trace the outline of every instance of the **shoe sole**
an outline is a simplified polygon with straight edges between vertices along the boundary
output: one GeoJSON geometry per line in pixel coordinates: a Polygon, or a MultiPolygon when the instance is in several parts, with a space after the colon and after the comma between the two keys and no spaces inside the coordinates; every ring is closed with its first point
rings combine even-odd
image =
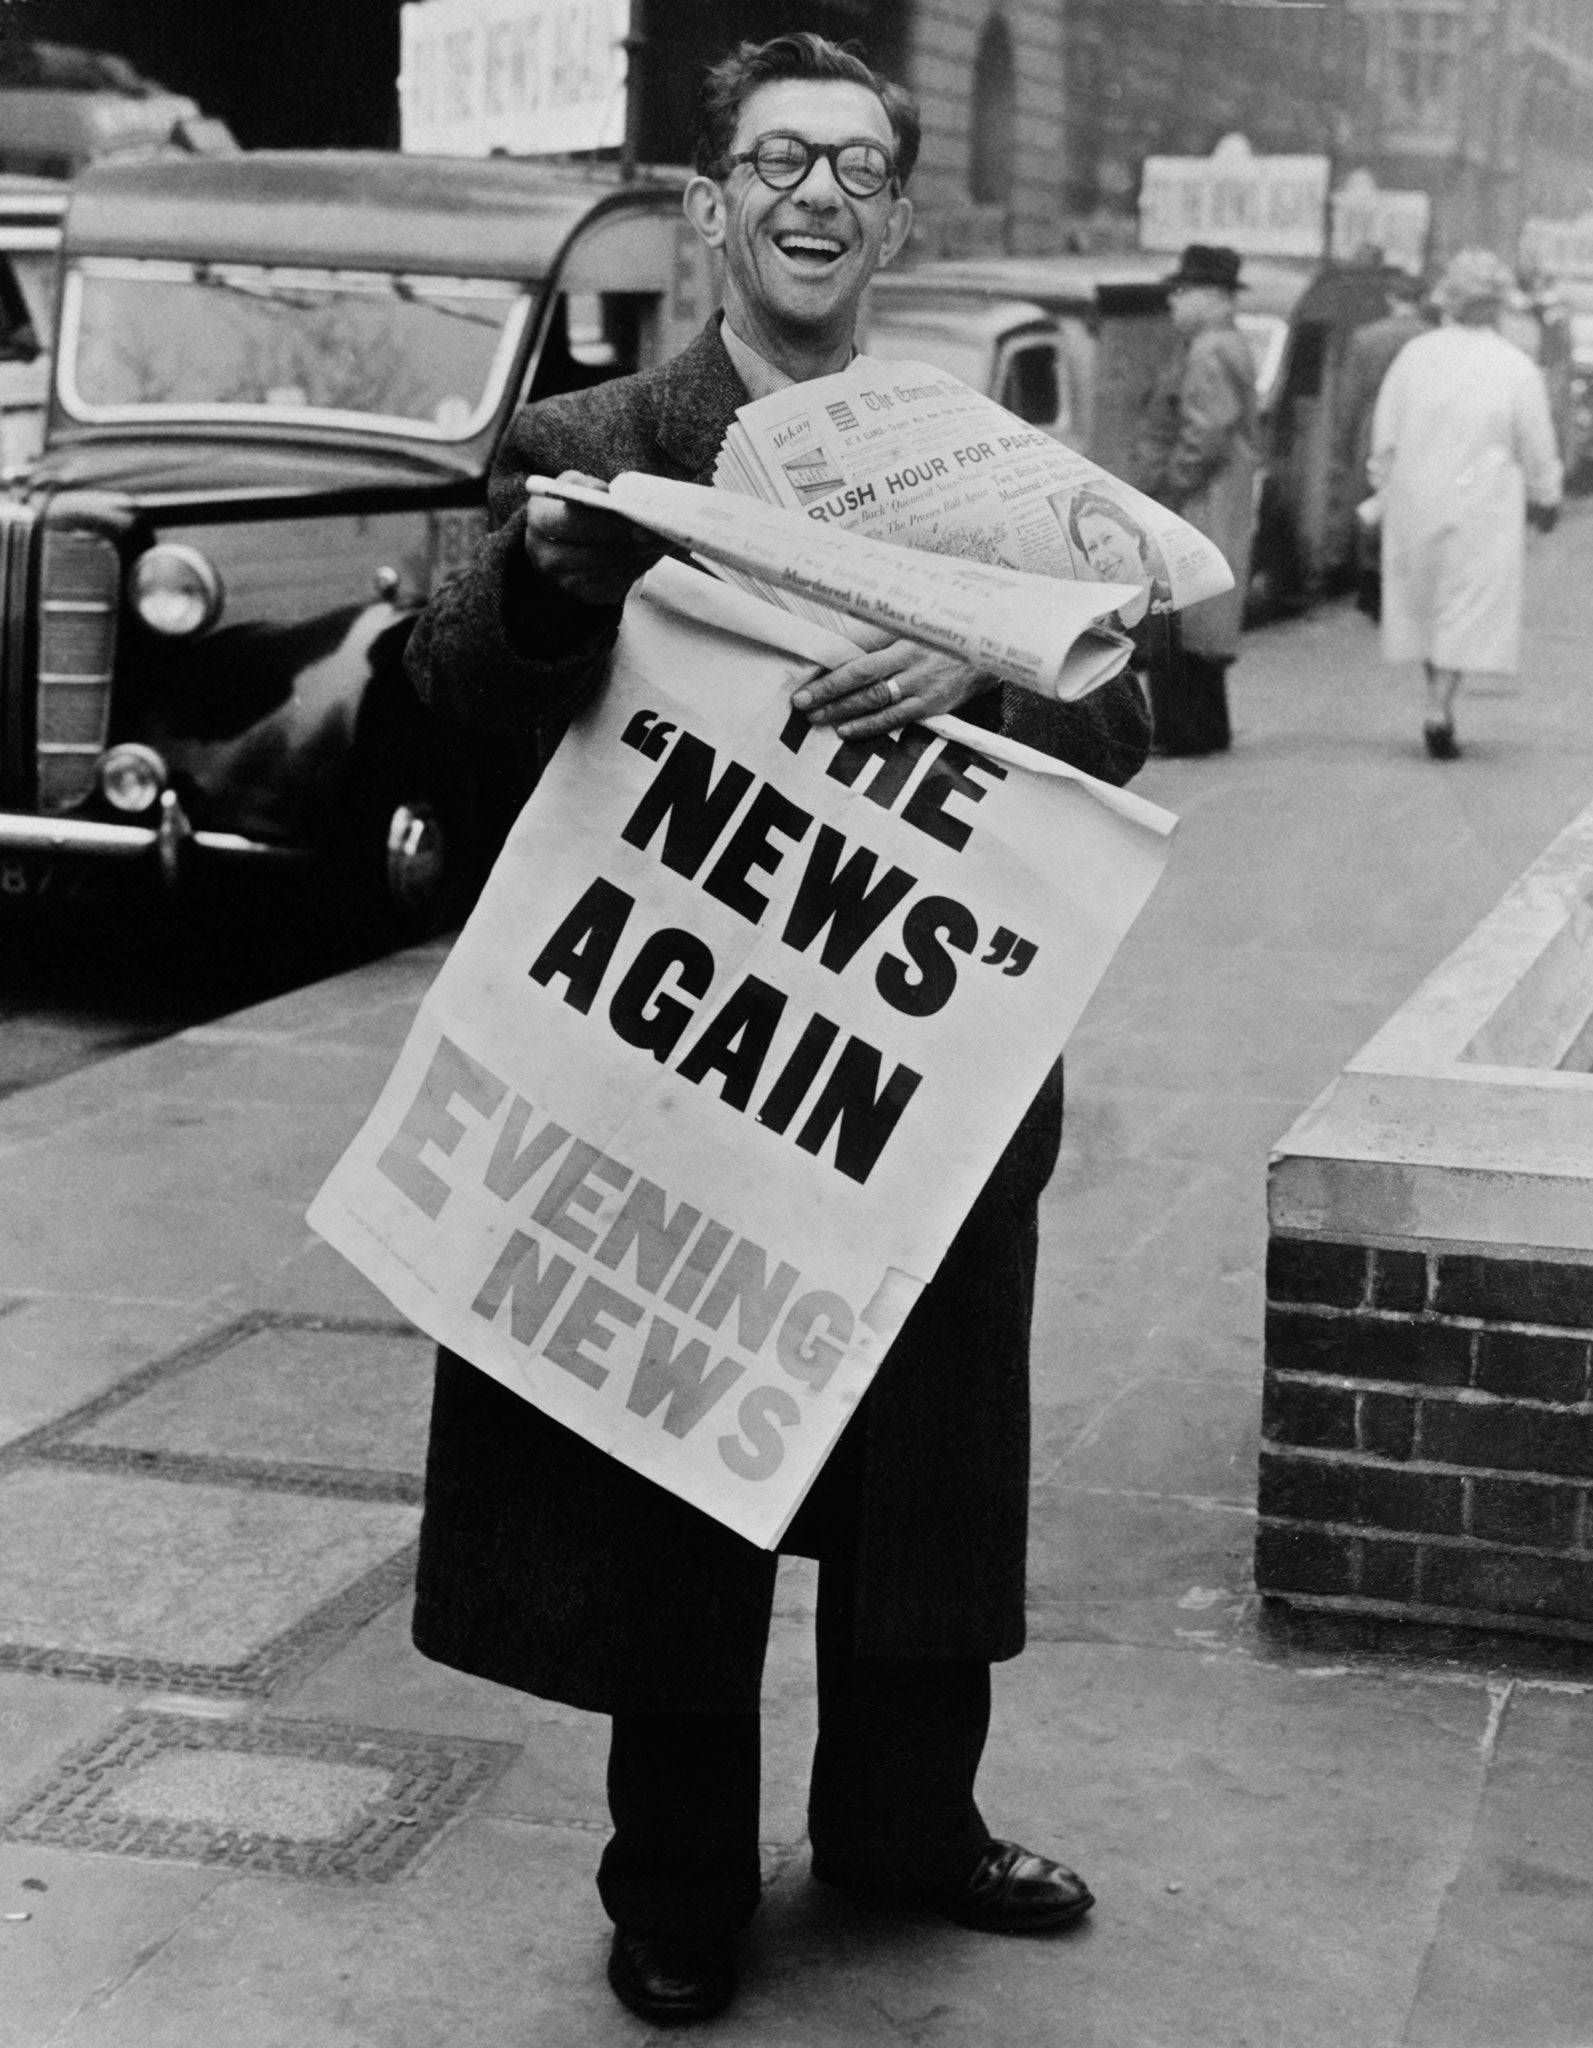
{"type": "Polygon", "coordinates": [[[975,1931],[1001,1933],[1051,1932],[1075,1924],[1089,1913],[1097,1901],[1088,1892],[1078,1902],[1016,1920],[1001,1916],[985,1917],[946,1906],[932,1897],[921,1893],[855,1883],[811,1869],[813,1881],[826,1888],[922,1910],[975,1931]]]}
{"type": "Polygon", "coordinates": [[[1092,1895],[1075,1904],[1020,1919],[993,1916],[988,1918],[971,1913],[948,1911],[944,1908],[935,1909],[955,1924],[977,1931],[1004,1934],[1024,1934],[1056,1931],[1076,1924],[1088,1914],[1096,1902],[1092,1895]]]}

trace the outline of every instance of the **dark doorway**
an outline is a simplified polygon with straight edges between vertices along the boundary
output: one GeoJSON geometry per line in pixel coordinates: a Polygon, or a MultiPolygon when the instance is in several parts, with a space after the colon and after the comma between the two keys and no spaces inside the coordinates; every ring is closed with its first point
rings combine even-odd
{"type": "Polygon", "coordinates": [[[990,16],[980,37],[974,72],[969,163],[969,193],[976,203],[1009,206],[1016,172],[1016,78],[1012,42],[1005,18],[998,13],[990,16]]]}

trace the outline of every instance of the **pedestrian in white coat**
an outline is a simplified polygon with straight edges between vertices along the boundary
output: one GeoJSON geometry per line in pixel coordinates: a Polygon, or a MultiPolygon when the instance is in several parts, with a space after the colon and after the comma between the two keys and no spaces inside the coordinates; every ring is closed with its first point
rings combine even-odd
{"type": "Polygon", "coordinates": [[[1526,521],[1548,531],[1557,515],[1563,477],[1545,387],[1537,366],[1497,332],[1498,318],[1513,285],[1507,266],[1486,250],[1468,250],[1452,259],[1434,296],[1447,324],[1408,342],[1394,360],[1377,397],[1369,469],[1382,503],[1382,650],[1388,662],[1422,660],[1428,683],[1424,743],[1434,759],[1457,758],[1453,705],[1464,673],[1516,673],[1519,664],[1526,521]]]}

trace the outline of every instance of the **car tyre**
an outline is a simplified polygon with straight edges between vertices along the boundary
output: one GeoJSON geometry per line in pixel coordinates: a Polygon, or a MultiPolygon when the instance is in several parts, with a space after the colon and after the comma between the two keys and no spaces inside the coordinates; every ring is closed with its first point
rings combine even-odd
{"type": "Polygon", "coordinates": [[[351,773],[350,829],[344,849],[345,898],[353,933],[360,943],[386,946],[413,943],[455,928],[468,913],[484,877],[486,865],[467,774],[441,751],[425,760],[419,748],[383,735],[355,753],[351,773]]]}

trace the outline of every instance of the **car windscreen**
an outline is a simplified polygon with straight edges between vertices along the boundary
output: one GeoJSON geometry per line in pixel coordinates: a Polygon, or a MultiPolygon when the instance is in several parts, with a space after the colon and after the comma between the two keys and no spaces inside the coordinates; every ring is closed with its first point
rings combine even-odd
{"type": "Polygon", "coordinates": [[[298,420],[447,441],[466,440],[492,417],[510,372],[530,306],[525,290],[511,281],[241,264],[82,258],[71,267],[63,296],[59,391],[66,412],[83,422],[298,420]]]}

